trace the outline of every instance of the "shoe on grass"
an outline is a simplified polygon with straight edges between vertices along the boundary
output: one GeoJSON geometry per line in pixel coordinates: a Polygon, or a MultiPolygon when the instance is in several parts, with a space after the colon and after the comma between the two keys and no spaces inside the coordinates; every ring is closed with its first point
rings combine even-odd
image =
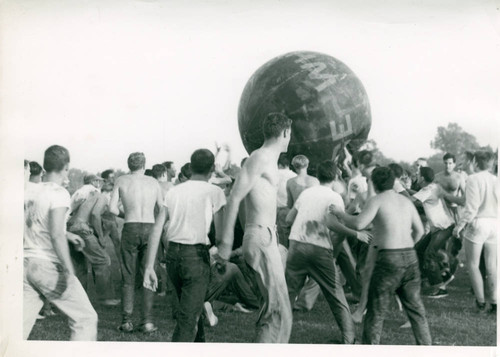
{"type": "Polygon", "coordinates": [[[130,322],[125,322],[118,326],[118,330],[124,332],[130,333],[134,331],[133,324],[130,322]]]}
{"type": "Polygon", "coordinates": [[[238,303],[235,303],[233,307],[233,311],[235,311],[245,313],[251,313],[252,311],[244,307],[241,303],[237,302],[238,303]]]}
{"type": "Polygon", "coordinates": [[[443,298],[448,296],[448,294],[447,290],[443,289],[440,288],[440,289],[432,291],[432,292],[427,295],[426,296],[426,297],[436,299],[443,298]]]}
{"type": "Polygon", "coordinates": [[[484,302],[481,303],[476,300],[475,301],[475,306],[477,310],[475,310],[479,313],[485,313],[487,312],[486,303],[484,302]]]}
{"type": "Polygon", "coordinates": [[[116,306],[120,304],[121,300],[119,299],[106,299],[101,302],[102,305],[107,306],[116,306]]]}
{"type": "Polygon", "coordinates": [[[148,323],[142,324],[139,329],[141,332],[146,333],[151,333],[157,331],[158,329],[153,323],[149,322],[148,323]]]}
{"type": "Polygon", "coordinates": [[[411,324],[410,321],[406,321],[405,323],[398,327],[402,329],[411,328],[411,324]]]}
{"type": "Polygon", "coordinates": [[[216,326],[218,322],[218,318],[217,317],[213,312],[212,306],[211,305],[208,301],[204,303],[204,312],[209,326],[212,327],[216,326]]]}

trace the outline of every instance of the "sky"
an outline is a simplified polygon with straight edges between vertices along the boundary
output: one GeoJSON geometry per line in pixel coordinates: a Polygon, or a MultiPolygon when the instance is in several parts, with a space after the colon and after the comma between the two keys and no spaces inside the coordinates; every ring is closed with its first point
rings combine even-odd
{"type": "Polygon", "coordinates": [[[25,158],[42,162],[44,149],[53,144],[63,145],[71,151],[71,166],[98,173],[109,167],[126,170],[126,159],[131,152],[140,151],[146,153],[147,167],[167,160],[174,161],[179,169],[188,160],[193,150],[203,147],[214,150],[215,141],[228,143],[232,149],[234,162],[238,163],[246,154],[240,139],[237,123],[237,111],[241,93],[250,76],[268,60],[291,51],[307,50],[325,53],[342,61],[358,76],[367,91],[372,111],[372,127],[369,137],[375,140],[384,155],[396,160],[413,161],[418,157],[432,155],[435,151],[429,146],[439,127],[454,122],[476,137],[481,145],[498,146],[500,102],[500,25],[497,1],[385,1],[383,6],[364,1],[294,1],[286,2],[276,1],[105,1],[20,1],[6,2],[2,22],[1,126],[19,144],[25,158]]]}

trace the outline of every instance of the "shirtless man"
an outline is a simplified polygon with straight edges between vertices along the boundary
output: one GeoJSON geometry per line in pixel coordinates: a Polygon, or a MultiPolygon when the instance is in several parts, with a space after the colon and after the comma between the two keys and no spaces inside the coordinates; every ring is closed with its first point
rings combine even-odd
{"type": "MultiPolygon", "coordinates": [[[[149,234],[155,221],[154,211],[156,205],[160,206],[162,202],[162,191],[156,179],[144,175],[145,169],[145,155],[137,152],[129,155],[128,164],[130,174],[120,176],[116,180],[111,197],[109,211],[114,215],[119,215],[118,202],[121,198],[125,213],[121,244],[121,266],[123,283],[122,296],[122,324],[118,327],[121,331],[132,332],[134,328],[131,320],[134,304],[134,295],[136,271],[136,264],[139,263],[141,277],[144,272],[145,256],[147,248],[149,234]]],[[[151,332],[156,331],[156,327],[151,321],[151,316],[154,294],[151,290],[143,288],[142,324],[140,330],[144,332],[151,332]]]]}
{"type": "Polygon", "coordinates": [[[363,344],[379,344],[384,318],[389,308],[392,295],[397,292],[410,320],[417,344],[431,345],[431,338],[420,293],[420,276],[418,259],[413,245],[422,237],[424,230],[416,209],[410,200],[397,193],[393,189],[395,176],[392,171],[384,166],[373,170],[371,178],[375,190],[378,194],[368,200],[362,212],[357,216],[352,216],[343,212],[338,207],[331,205],[329,211],[343,220],[346,225],[356,230],[361,230],[373,222],[374,228],[374,243],[378,248],[377,260],[372,274],[368,297],[367,312],[364,322],[363,344]]]}
{"type": "Polygon", "coordinates": [[[290,337],[292,322],[292,314],[283,267],[280,256],[275,228],[276,218],[278,174],[277,163],[280,153],[287,151],[291,133],[291,120],[281,113],[270,113],[264,121],[263,132],[265,140],[261,148],[254,151],[245,163],[235,183],[227,204],[221,239],[218,243],[218,253],[215,257],[222,269],[230,257],[234,238],[234,229],[241,200],[245,202],[245,232],[243,242],[243,255],[246,262],[255,273],[262,299],[261,311],[258,321],[255,341],[262,343],[287,343],[290,337]]]}
{"type": "Polygon", "coordinates": [[[94,207],[102,194],[97,192],[91,192],[88,197],[79,207],[68,222],[68,231],[78,235],[83,239],[85,244],[80,253],[76,252],[72,252],[72,257],[75,264],[76,274],[85,289],[87,289],[87,260],[92,267],[96,290],[99,299],[103,305],[110,306],[114,306],[119,304],[120,300],[114,299],[114,289],[112,285],[110,265],[111,265],[111,260],[105,249],[105,245],[104,236],[102,232],[102,224],[100,215],[97,220],[93,213],[94,207]]]}
{"type": "Polygon", "coordinates": [[[292,164],[297,174],[297,176],[288,180],[286,185],[287,197],[287,204],[289,209],[292,209],[299,196],[301,192],[310,187],[314,186],[319,185],[318,179],[314,177],[307,174],[307,170],[309,165],[309,161],[307,157],[303,155],[296,155],[292,160],[292,164]]]}
{"type": "MultiPolygon", "coordinates": [[[[446,153],[443,158],[443,161],[445,166],[445,170],[435,175],[434,182],[440,185],[443,189],[448,195],[457,196],[463,196],[465,193],[465,176],[456,171],[455,172],[456,161],[455,156],[449,153],[446,153]]],[[[457,223],[459,219],[457,209],[457,204],[449,201],[445,201],[448,203],[447,207],[448,207],[456,223],[457,223]]]]}

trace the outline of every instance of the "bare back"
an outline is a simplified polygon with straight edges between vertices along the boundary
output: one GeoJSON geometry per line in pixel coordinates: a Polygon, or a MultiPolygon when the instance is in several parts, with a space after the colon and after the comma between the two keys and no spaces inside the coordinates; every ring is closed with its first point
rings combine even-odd
{"type": "Polygon", "coordinates": [[[82,222],[89,223],[91,214],[94,207],[101,194],[97,192],[91,192],[86,200],[81,204],[71,220],[77,222],[82,222]]]}
{"type": "Polygon", "coordinates": [[[245,220],[246,224],[251,223],[258,224],[263,226],[272,227],[276,224],[276,219],[277,193],[279,179],[277,162],[269,159],[269,155],[266,153],[266,149],[261,148],[253,152],[249,159],[253,161],[253,165],[261,167],[262,173],[255,183],[250,191],[245,198],[245,220]]]}
{"type": "Polygon", "coordinates": [[[310,187],[314,186],[319,185],[318,179],[312,176],[308,175],[304,177],[297,176],[288,180],[287,183],[287,194],[289,195],[288,200],[288,208],[292,208],[294,204],[297,200],[301,192],[310,187]]]}
{"type": "Polygon", "coordinates": [[[138,223],[155,223],[154,209],[156,204],[160,205],[162,200],[162,193],[158,181],[152,177],[141,175],[130,174],[121,176],[118,178],[115,185],[118,187],[119,196],[121,199],[123,204],[125,215],[125,223],[129,223],[133,222],[138,223]]]}
{"type": "Polygon", "coordinates": [[[416,225],[422,224],[415,208],[411,201],[407,198],[391,190],[388,190],[381,193],[371,199],[372,203],[378,208],[376,215],[373,221],[375,239],[374,244],[380,249],[397,249],[413,247],[415,243],[412,236],[412,230],[416,225]]]}

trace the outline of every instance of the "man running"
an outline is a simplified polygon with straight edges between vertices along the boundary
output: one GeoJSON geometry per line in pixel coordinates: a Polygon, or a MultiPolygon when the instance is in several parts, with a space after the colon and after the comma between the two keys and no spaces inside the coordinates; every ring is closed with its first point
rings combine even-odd
{"type": "Polygon", "coordinates": [[[374,243],[378,248],[377,258],[370,282],[367,307],[367,313],[365,318],[362,343],[367,344],[379,344],[384,320],[389,308],[392,295],[397,293],[410,320],[417,344],[422,345],[431,345],[431,337],[425,314],[425,310],[420,294],[420,273],[417,255],[414,249],[414,244],[423,236],[423,227],[413,203],[393,190],[395,176],[389,168],[381,167],[373,170],[371,178],[375,190],[378,194],[368,200],[362,212],[357,216],[348,215],[334,205],[330,205],[330,212],[343,220],[347,226],[360,231],[373,222],[374,228],[374,243]]]}
{"type": "MultiPolygon", "coordinates": [[[[112,192],[109,211],[114,215],[119,215],[118,202],[121,198],[125,215],[125,221],[122,232],[121,245],[121,257],[123,286],[122,291],[122,324],[118,327],[121,331],[132,332],[134,328],[131,319],[134,306],[134,297],[136,270],[136,264],[140,264],[139,274],[143,275],[149,234],[155,221],[154,211],[156,205],[160,206],[162,202],[162,191],[156,179],[144,175],[146,158],[142,152],[131,153],[128,159],[129,174],[118,177],[112,192]]],[[[140,328],[141,332],[152,332],[158,330],[151,320],[154,293],[148,289],[142,288],[143,292],[142,324],[140,328]]]]}
{"type": "Polygon", "coordinates": [[[277,163],[280,153],[287,151],[291,133],[291,120],[281,113],[271,113],[264,119],[263,130],[265,141],[261,147],[253,152],[245,163],[235,183],[226,207],[226,212],[222,233],[222,238],[218,243],[218,263],[223,266],[229,259],[232,251],[234,236],[234,229],[241,200],[245,202],[245,232],[243,242],[243,253],[245,260],[255,273],[261,295],[263,297],[260,315],[257,324],[256,342],[267,343],[287,343],[291,334],[292,315],[288,293],[275,230],[277,199],[278,171],[277,163]]]}

